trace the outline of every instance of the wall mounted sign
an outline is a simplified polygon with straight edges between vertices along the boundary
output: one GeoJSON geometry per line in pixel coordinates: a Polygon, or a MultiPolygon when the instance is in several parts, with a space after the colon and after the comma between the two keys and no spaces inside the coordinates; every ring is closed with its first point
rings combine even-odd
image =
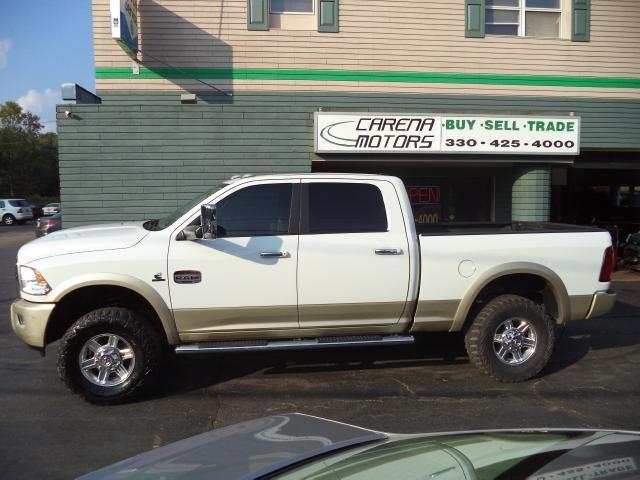
{"type": "Polygon", "coordinates": [[[110,0],[111,24],[111,28],[112,38],[116,39],[122,48],[130,55],[135,57],[138,51],[138,25],[137,21],[138,9],[138,0],[110,0]]]}
{"type": "Polygon", "coordinates": [[[580,118],[573,116],[550,117],[546,116],[444,115],[315,112],[315,153],[389,153],[410,154],[433,153],[465,154],[469,153],[493,154],[579,155],[580,118]]]}

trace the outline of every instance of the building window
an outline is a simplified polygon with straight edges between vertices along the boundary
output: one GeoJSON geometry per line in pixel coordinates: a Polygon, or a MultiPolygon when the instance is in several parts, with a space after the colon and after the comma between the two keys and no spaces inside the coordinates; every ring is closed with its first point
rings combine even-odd
{"type": "Polygon", "coordinates": [[[275,14],[314,14],[314,0],[270,0],[270,13],[275,14]]]}
{"type": "Polygon", "coordinates": [[[616,205],[620,207],[635,208],[640,208],[640,186],[631,186],[627,185],[618,187],[616,199],[616,205]]]}
{"type": "Polygon", "coordinates": [[[492,35],[529,36],[534,37],[559,38],[562,36],[561,28],[562,16],[562,0],[486,0],[485,33],[492,35]]]}
{"type": "Polygon", "coordinates": [[[479,177],[475,178],[455,178],[405,179],[405,183],[412,208],[415,222],[417,227],[430,224],[449,223],[490,222],[492,218],[493,203],[492,198],[493,186],[492,179],[488,177],[479,177]]]}

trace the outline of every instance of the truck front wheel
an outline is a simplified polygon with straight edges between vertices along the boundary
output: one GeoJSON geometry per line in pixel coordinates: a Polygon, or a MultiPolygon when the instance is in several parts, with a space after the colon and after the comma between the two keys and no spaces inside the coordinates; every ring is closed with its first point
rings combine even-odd
{"type": "Polygon", "coordinates": [[[555,336],[553,323],[543,307],[529,299],[516,295],[501,295],[488,302],[478,313],[465,336],[466,349],[470,359],[474,364],[488,375],[501,382],[518,382],[526,380],[538,374],[547,363],[553,350],[555,336]]]}
{"type": "Polygon", "coordinates": [[[162,345],[158,334],[147,321],[126,308],[111,307],[94,310],[84,315],[73,324],[62,338],[58,356],[58,370],[60,378],[67,384],[70,389],[92,403],[105,405],[121,403],[131,400],[140,394],[158,371],[161,361],[162,345]]]}

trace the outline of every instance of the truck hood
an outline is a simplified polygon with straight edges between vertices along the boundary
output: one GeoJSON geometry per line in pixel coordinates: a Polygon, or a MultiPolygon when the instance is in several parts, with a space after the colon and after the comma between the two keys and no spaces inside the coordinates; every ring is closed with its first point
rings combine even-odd
{"type": "Polygon", "coordinates": [[[142,227],[143,222],[121,222],[123,223],[104,224],[71,228],[55,232],[27,243],[18,251],[18,264],[23,265],[36,260],[49,257],[68,254],[86,252],[129,248],[141,241],[149,232],[142,227]]]}

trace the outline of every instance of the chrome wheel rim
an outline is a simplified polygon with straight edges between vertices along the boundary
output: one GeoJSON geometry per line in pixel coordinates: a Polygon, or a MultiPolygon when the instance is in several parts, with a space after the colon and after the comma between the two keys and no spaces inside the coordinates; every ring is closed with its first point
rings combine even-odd
{"type": "Polygon", "coordinates": [[[511,318],[502,322],[495,330],[493,340],[493,347],[496,357],[503,363],[509,365],[520,365],[527,361],[535,352],[537,344],[537,338],[535,330],[529,321],[521,318],[511,318]]]}
{"type": "Polygon", "coordinates": [[[104,333],[90,338],[83,346],[80,352],[79,359],[80,370],[85,378],[94,385],[105,387],[114,387],[123,383],[132,375],[135,365],[135,356],[132,346],[125,339],[118,335],[110,333],[104,333]]]}
{"type": "Polygon", "coordinates": [[[14,220],[12,216],[7,215],[4,219],[4,223],[7,225],[12,225],[14,222],[14,220]]]}

